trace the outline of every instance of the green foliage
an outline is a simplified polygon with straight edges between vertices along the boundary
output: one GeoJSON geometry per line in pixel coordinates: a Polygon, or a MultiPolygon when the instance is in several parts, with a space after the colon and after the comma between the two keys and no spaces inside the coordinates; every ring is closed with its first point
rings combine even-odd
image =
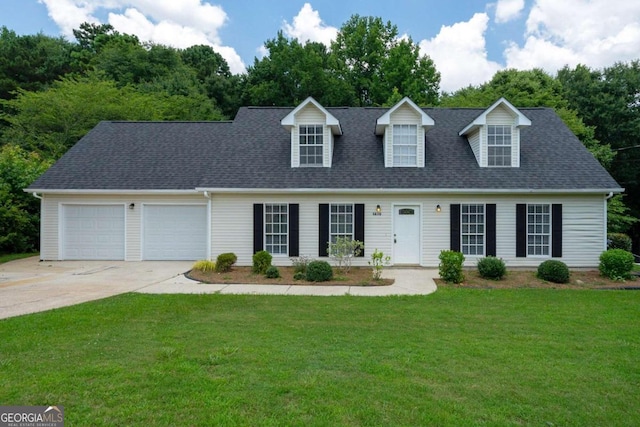
{"type": "Polygon", "coordinates": [[[322,282],[326,281],[331,280],[333,276],[333,272],[331,267],[328,262],[324,261],[313,261],[308,264],[305,278],[307,281],[318,282],[322,282]]]}
{"type": "Polygon", "coordinates": [[[569,270],[565,263],[557,260],[546,260],[540,264],[537,270],[537,277],[543,280],[549,281],[555,283],[568,283],[570,275],[569,270]]]}
{"type": "Polygon", "coordinates": [[[627,235],[622,233],[609,233],[607,236],[608,241],[607,248],[610,249],[621,249],[631,253],[632,250],[632,242],[631,238],[627,235]]]}
{"type": "Polygon", "coordinates": [[[478,260],[477,265],[478,271],[481,277],[492,280],[499,280],[503,278],[506,273],[506,267],[504,261],[500,258],[492,256],[488,256],[478,260]]]}
{"type": "Polygon", "coordinates": [[[223,253],[218,256],[216,261],[215,270],[217,272],[226,272],[230,271],[232,267],[237,261],[237,256],[233,253],[223,253]]]}
{"type": "Polygon", "coordinates": [[[640,221],[639,219],[631,215],[630,209],[625,204],[623,198],[625,195],[621,194],[617,194],[607,201],[607,228],[610,233],[624,233],[628,231],[632,225],[640,221]]]}
{"type": "Polygon", "coordinates": [[[449,250],[442,250],[439,256],[440,261],[439,266],[439,275],[446,283],[461,283],[464,279],[462,268],[464,261],[464,255],[460,252],[449,250]]]}
{"type": "Polygon", "coordinates": [[[390,264],[391,257],[387,255],[385,257],[384,253],[376,248],[372,254],[371,259],[368,263],[372,268],[372,276],[374,280],[379,280],[382,274],[384,266],[390,264]]]}
{"type": "Polygon", "coordinates": [[[304,272],[298,271],[294,273],[293,278],[293,279],[297,281],[300,280],[305,280],[306,278],[306,273],[304,272]]]}
{"type": "Polygon", "coordinates": [[[278,268],[277,267],[272,265],[267,268],[264,274],[265,274],[266,278],[280,278],[281,276],[278,268]]]}
{"type": "Polygon", "coordinates": [[[258,274],[264,274],[271,265],[272,259],[272,255],[268,252],[263,250],[255,253],[252,257],[252,269],[253,273],[258,274]]]}
{"type": "Polygon", "coordinates": [[[199,260],[193,265],[192,269],[200,271],[204,273],[211,272],[215,271],[216,264],[214,261],[208,260],[199,260]]]}
{"type": "Polygon", "coordinates": [[[306,274],[306,270],[308,265],[312,260],[310,257],[303,255],[302,256],[291,258],[291,261],[294,269],[294,273],[299,273],[306,274]]]}
{"type": "Polygon", "coordinates": [[[351,267],[352,261],[353,258],[359,256],[364,251],[364,244],[363,242],[346,237],[337,237],[335,242],[328,242],[328,254],[335,262],[338,270],[343,273],[348,273],[351,267]]]}
{"type": "Polygon", "coordinates": [[[5,145],[0,147],[0,253],[31,252],[39,248],[40,201],[30,194],[24,192],[23,189],[27,187],[50,166],[51,162],[34,153],[30,153],[19,147],[12,145],[5,145]]]}
{"type": "Polygon", "coordinates": [[[633,254],[622,249],[610,249],[600,254],[600,259],[599,270],[602,275],[613,280],[626,280],[630,278],[630,273],[633,269],[634,265],[634,259],[633,254]]]}

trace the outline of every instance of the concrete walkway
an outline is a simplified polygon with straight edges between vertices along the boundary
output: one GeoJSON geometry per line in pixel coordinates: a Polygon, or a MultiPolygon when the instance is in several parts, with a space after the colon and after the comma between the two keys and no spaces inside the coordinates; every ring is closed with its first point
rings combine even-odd
{"type": "Polygon", "coordinates": [[[281,295],[337,296],[342,295],[367,296],[412,295],[425,295],[435,292],[437,288],[433,279],[439,277],[438,271],[434,269],[410,268],[387,268],[383,273],[383,278],[392,278],[396,281],[390,286],[344,286],[334,285],[330,286],[314,285],[260,285],[238,284],[203,284],[188,279],[182,275],[166,281],[147,286],[136,291],[141,293],[162,294],[166,293],[183,294],[196,294],[209,293],[232,294],[281,295]]]}
{"type": "Polygon", "coordinates": [[[186,278],[183,273],[190,269],[193,263],[189,261],[157,261],[135,262],[109,261],[66,261],[40,262],[36,257],[0,264],[0,319],[52,309],[104,298],[128,292],[136,292],[152,294],[199,294],[210,293],[233,294],[288,295],[313,295],[322,296],[345,295],[370,296],[405,295],[427,295],[437,290],[433,279],[439,277],[436,269],[406,268],[389,268],[384,271],[383,277],[395,279],[395,284],[388,286],[365,287],[359,286],[253,285],[246,284],[220,285],[201,284],[186,278]]]}

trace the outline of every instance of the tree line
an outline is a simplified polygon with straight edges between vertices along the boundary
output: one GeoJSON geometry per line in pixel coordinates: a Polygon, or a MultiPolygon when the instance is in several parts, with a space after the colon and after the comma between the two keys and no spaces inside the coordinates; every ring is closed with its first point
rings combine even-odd
{"type": "Polygon", "coordinates": [[[117,32],[112,26],[85,23],[74,31],[74,41],[40,34],[20,36],[6,27],[0,28],[0,253],[29,251],[38,249],[39,201],[21,190],[27,186],[101,120],[209,120],[232,119],[240,105],[295,106],[310,95],[326,106],[390,106],[406,95],[422,106],[465,107],[487,107],[503,96],[518,107],[540,106],[553,108],[576,135],[627,191],[626,197],[618,196],[610,200],[609,231],[630,233],[640,242],[640,229],[636,219],[640,214],[640,149],[636,137],[640,132],[640,63],[635,61],[597,70],[581,65],[574,68],[565,67],[554,76],[537,69],[524,71],[504,70],[482,85],[467,87],[452,93],[439,93],[440,76],[433,62],[409,36],[400,38],[396,26],[379,18],[355,15],[343,24],[331,45],[288,38],[281,32],[264,43],[268,54],[255,60],[243,75],[232,74],[224,58],[209,46],[202,45],[179,49],[139,40],[136,36],[117,32]]]}

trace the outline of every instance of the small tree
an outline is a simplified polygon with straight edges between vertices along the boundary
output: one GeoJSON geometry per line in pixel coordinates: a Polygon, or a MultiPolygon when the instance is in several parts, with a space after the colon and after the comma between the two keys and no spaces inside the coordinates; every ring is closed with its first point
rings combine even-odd
{"type": "Polygon", "coordinates": [[[360,255],[364,249],[364,245],[363,242],[345,237],[337,237],[335,242],[329,242],[328,247],[328,254],[334,261],[338,270],[345,274],[348,273],[351,267],[353,257],[356,257],[360,255]]]}
{"type": "Polygon", "coordinates": [[[372,268],[372,276],[375,281],[380,279],[385,265],[389,265],[391,257],[389,255],[385,256],[383,252],[375,249],[371,256],[371,260],[367,262],[372,268]]]}

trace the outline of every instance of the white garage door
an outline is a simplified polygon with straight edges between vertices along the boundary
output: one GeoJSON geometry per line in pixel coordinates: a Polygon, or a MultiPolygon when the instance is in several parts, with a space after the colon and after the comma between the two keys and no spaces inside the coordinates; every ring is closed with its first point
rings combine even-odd
{"type": "Polygon", "coordinates": [[[143,205],[143,259],[148,260],[196,260],[206,258],[207,250],[207,214],[206,205],[143,205]]]}
{"type": "Polygon", "coordinates": [[[62,220],[62,259],[69,260],[124,260],[125,254],[125,205],[63,205],[62,220]]]}

